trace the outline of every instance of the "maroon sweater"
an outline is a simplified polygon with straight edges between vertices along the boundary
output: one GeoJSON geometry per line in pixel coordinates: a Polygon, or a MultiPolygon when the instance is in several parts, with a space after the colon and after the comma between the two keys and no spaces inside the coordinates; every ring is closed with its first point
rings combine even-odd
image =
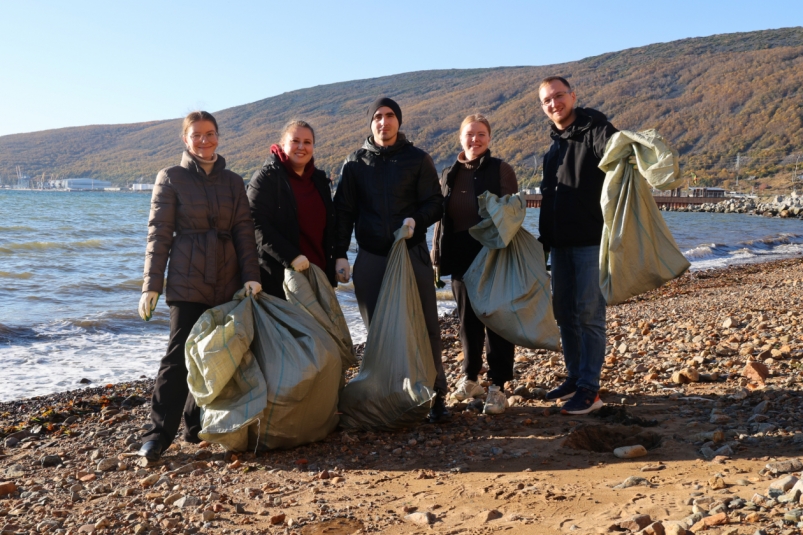
{"type": "Polygon", "coordinates": [[[325,271],[326,267],[326,259],[323,246],[324,233],[326,225],[326,212],[324,203],[312,179],[314,168],[314,159],[307,164],[301,177],[294,171],[288,157],[279,145],[272,145],[271,152],[276,155],[285,167],[296,202],[299,228],[299,247],[302,253],[309,261],[325,271]]]}

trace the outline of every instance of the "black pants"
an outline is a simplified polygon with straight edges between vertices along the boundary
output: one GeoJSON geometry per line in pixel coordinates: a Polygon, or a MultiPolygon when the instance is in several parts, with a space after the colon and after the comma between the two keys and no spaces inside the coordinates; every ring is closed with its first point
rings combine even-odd
{"type": "Polygon", "coordinates": [[[513,370],[515,345],[485,326],[475,313],[471,306],[463,279],[452,276],[452,290],[457,306],[457,310],[460,321],[459,335],[463,349],[464,357],[462,367],[463,372],[469,380],[476,381],[482,366],[482,353],[484,344],[488,368],[488,375],[491,379],[493,384],[503,389],[506,382],[513,378],[513,370]]]}
{"type": "MultiPolygon", "coordinates": [[[[421,243],[408,250],[417,285],[437,375],[434,388],[437,393],[445,395],[448,389],[442,361],[442,348],[434,282],[434,273],[426,243],[421,243]]],[[[354,265],[354,281],[355,295],[363,321],[368,329],[376,306],[387,263],[387,257],[373,254],[360,249],[354,265]]]]}
{"type": "Polygon", "coordinates": [[[267,272],[264,268],[260,267],[262,291],[268,294],[281,299],[286,300],[286,295],[283,286],[283,277],[280,282],[278,277],[267,272]]]}
{"type": "Polygon", "coordinates": [[[166,354],[161,361],[153,392],[152,401],[151,420],[155,427],[143,437],[143,441],[160,440],[163,451],[167,449],[176,437],[182,417],[185,425],[183,439],[190,441],[197,441],[197,434],[201,430],[200,411],[189,391],[187,381],[188,373],[185,362],[185,344],[192,328],[203,313],[211,307],[205,304],[188,302],[171,302],[170,307],[170,337],[166,354]]]}

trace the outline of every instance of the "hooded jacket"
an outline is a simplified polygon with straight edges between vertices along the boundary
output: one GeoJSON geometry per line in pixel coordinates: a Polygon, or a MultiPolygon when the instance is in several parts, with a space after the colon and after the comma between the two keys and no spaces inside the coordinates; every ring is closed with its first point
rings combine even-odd
{"type": "Polygon", "coordinates": [[[184,151],[180,165],[164,169],[158,173],[152,196],[144,271],[143,291],[164,292],[167,302],[186,302],[201,303],[213,307],[231,300],[233,295],[248,281],[259,281],[260,277],[254,235],[254,224],[251,218],[243,180],[238,174],[226,169],[225,159],[219,155],[209,176],[189,153],[184,151]],[[164,284],[166,265],[168,270],[166,288],[164,284]]]}
{"type": "MultiPolygon", "coordinates": [[[[271,276],[273,287],[281,291],[285,268],[289,268],[293,260],[302,253],[300,249],[300,228],[298,222],[298,214],[299,210],[286,168],[275,154],[270,154],[260,170],[256,171],[252,177],[247,189],[248,199],[255,225],[260,267],[271,276]]],[[[335,215],[328,179],[325,172],[316,168],[313,172],[311,179],[323,202],[326,213],[326,226],[324,231],[323,248],[326,261],[325,273],[331,284],[336,286],[334,249],[335,215]]]]}
{"type": "Polygon", "coordinates": [[[609,138],[618,131],[601,112],[588,108],[575,108],[576,120],[565,130],[559,130],[553,123],[551,134],[552,144],[544,158],[544,178],[541,185],[542,201],[539,220],[540,241],[550,247],[565,247],[599,245],[602,233],[603,219],[600,202],[605,173],[598,168],[609,138]]]}
{"type": "Polygon", "coordinates": [[[407,240],[408,249],[425,241],[427,228],[439,220],[442,214],[443,199],[436,169],[430,155],[415,146],[400,132],[397,142],[392,147],[377,147],[370,135],[361,148],[348,156],[341,171],[341,179],[334,200],[337,217],[337,227],[335,252],[336,258],[345,258],[351,241],[352,230],[356,228],[355,233],[357,243],[360,248],[377,255],[386,256],[394,241],[393,233],[400,228],[404,219],[410,217],[415,220],[414,236],[407,240]]]}

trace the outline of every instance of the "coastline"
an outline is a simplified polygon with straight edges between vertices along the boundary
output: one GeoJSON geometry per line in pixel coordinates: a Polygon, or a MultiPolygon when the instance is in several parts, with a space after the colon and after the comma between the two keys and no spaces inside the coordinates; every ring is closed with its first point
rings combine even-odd
{"type": "MultiPolygon", "coordinates": [[[[415,517],[442,530],[462,530],[487,522],[515,533],[560,533],[575,524],[577,533],[592,533],[640,513],[664,523],[700,521],[728,489],[727,523],[743,527],[773,529],[793,505],[776,502],[759,507],[748,503],[755,493],[764,496],[773,477],[765,464],[803,457],[803,318],[798,310],[803,294],[803,259],[798,258],[690,272],[656,290],[608,308],[608,348],[601,395],[608,408],[592,417],[563,417],[542,395],[565,375],[559,353],[517,349],[515,382],[509,385],[510,408],[503,415],[487,416],[471,410],[465,403],[453,403],[451,422],[396,432],[334,432],[323,441],[291,450],[240,454],[236,459],[216,446],[205,448],[177,441],[158,466],[138,467],[132,454],[148,420],[151,379],[83,389],[0,403],[0,435],[4,444],[0,457],[0,480],[14,482],[20,490],[0,497],[0,521],[27,531],[48,520],[69,534],[90,523],[134,533],[181,528],[186,532],[244,529],[261,533],[323,533],[341,523],[346,532],[408,533],[415,517]],[[647,457],[631,460],[616,459],[603,444],[634,430],[649,449],[647,457]],[[151,474],[170,473],[179,470],[167,487],[147,488],[139,482],[151,474]],[[581,503],[585,514],[578,516],[561,505],[565,501],[581,503]],[[633,487],[613,489],[631,476],[645,478],[633,487]],[[194,498],[196,505],[176,507],[177,495],[194,498]],[[687,505],[690,496],[712,500],[695,506],[687,505]]],[[[461,355],[454,317],[441,318],[445,365],[451,389],[459,375],[461,355]]]]}

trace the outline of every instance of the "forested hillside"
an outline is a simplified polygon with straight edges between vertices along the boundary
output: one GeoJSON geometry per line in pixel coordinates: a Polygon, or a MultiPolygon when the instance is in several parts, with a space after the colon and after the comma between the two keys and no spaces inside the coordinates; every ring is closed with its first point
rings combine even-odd
{"type": "MultiPolygon", "coordinates": [[[[367,105],[380,94],[395,98],[404,109],[403,131],[418,145],[431,153],[439,168],[449,164],[459,150],[456,130],[465,114],[479,111],[489,115],[493,126],[494,153],[513,164],[522,182],[535,177],[534,155],[541,156],[549,146],[548,124],[538,102],[537,83],[547,75],[558,74],[567,77],[576,89],[580,105],[600,109],[621,129],[657,128],[681,152],[684,175],[696,174],[702,183],[714,183],[734,176],[736,153],[740,153],[741,174],[762,176],[790,172],[803,150],[803,27],[695,38],[615,52],[560,65],[487,69],[425,71],[314,87],[215,112],[221,127],[220,151],[233,169],[248,178],[261,164],[284,122],[297,117],[311,122],[317,131],[316,161],[319,167],[335,173],[346,155],[359,146],[368,132],[367,105]]],[[[92,177],[121,183],[152,180],[159,168],[177,164],[182,146],[179,140],[180,119],[147,123],[77,127],[0,137],[0,176],[8,183],[18,165],[30,176],[92,177]]]]}

